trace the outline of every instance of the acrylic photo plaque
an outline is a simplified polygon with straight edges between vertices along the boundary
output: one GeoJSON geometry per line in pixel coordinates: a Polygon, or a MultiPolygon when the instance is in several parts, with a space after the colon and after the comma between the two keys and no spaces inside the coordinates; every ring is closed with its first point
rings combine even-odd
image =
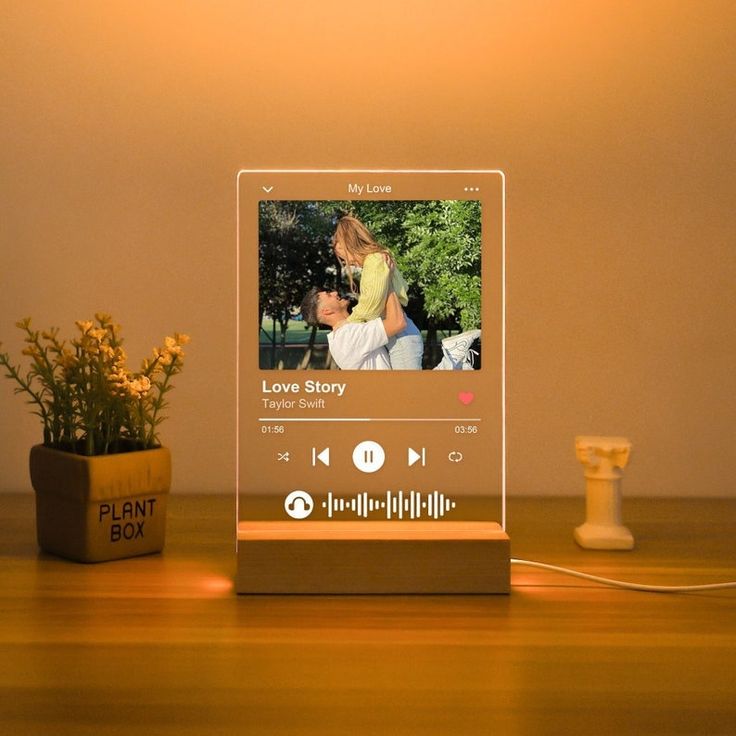
{"type": "Polygon", "coordinates": [[[506,552],[497,545],[500,560],[508,553],[505,526],[505,285],[504,175],[498,171],[325,171],[242,170],[237,176],[237,525],[240,592],[479,592],[505,584],[480,572],[472,579],[456,580],[474,554],[483,566],[486,539],[505,539],[506,552]]]}

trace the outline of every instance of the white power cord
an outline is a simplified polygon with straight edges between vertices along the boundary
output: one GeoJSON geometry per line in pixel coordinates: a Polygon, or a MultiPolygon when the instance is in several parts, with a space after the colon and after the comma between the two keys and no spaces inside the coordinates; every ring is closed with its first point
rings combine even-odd
{"type": "Polygon", "coordinates": [[[662,586],[623,582],[589,574],[566,568],[544,563],[514,558],[509,561],[514,564],[532,567],[551,571],[596,582],[601,584],[630,590],[650,592],[670,593],[675,592],[688,592],[736,588],[736,582],[729,582],[699,585],[677,586],[662,586]]]}

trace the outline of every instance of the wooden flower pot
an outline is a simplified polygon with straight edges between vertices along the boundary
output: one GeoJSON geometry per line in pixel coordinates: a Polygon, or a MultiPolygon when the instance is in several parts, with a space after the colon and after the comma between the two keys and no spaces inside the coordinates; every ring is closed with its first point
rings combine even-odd
{"type": "Polygon", "coordinates": [[[31,482],[36,494],[37,543],[43,550],[68,559],[83,562],[99,562],[160,552],[164,546],[167,501],[171,477],[170,451],[164,448],[88,457],[36,445],[30,451],[31,482]]]}

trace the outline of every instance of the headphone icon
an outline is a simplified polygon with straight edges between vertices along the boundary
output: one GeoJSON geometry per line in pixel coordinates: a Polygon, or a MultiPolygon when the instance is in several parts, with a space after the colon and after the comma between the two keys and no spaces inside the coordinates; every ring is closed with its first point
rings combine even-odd
{"type": "Polygon", "coordinates": [[[308,517],[311,513],[314,507],[314,502],[310,494],[305,491],[300,490],[296,490],[288,494],[284,502],[284,508],[286,512],[291,518],[298,519],[303,519],[308,517]]]}

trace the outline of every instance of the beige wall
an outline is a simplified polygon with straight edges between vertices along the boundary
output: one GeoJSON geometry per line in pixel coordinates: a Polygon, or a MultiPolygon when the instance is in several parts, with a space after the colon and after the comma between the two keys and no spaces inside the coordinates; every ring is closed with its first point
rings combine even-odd
{"type": "MultiPolygon", "coordinates": [[[[192,334],[188,366],[179,381],[163,437],[175,454],[175,492],[221,491],[233,488],[234,456],[235,173],[241,167],[374,167],[503,168],[508,176],[508,418],[510,494],[582,494],[582,476],[573,453],[574,434],[624,434],[635,443],[624,491],[632,495],[736,495],[731,469],[736,443],[736,285],[734,86],[736,7],[732,2],[650,2],[581,0],[577,2],[272,2],[3,2],[0,29],[0,339],[17,355],[16,318],[32,314],[38,326],[67,325],[104,308],[125,325],[130,354],[141,356],[173,329],[192,334]]],[[[26,452],[41,432],[6,380],[0,386],[0,491],[27,490],[26,452]]]]}

